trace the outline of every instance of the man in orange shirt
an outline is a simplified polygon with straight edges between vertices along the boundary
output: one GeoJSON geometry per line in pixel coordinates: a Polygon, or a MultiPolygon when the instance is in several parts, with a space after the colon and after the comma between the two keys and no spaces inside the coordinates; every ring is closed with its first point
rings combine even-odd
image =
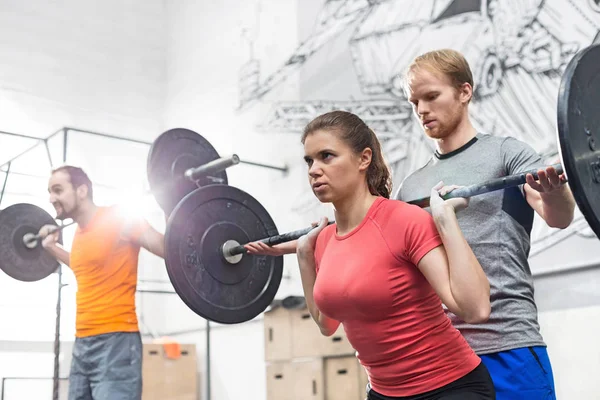
{"type": "Polygon", "coordinates": [[[70,254],[57,243],[58,233],[49,233],[50,226],[43,226],[39,233],[44,237],[42,244],[44,248],[57,259],[71,268],[77,280],[76,338],[73,350],[69,382],[69,400],[108,399],[112,400],[141,399],[142,385],[142,343],[138,325],[135,303],[139,251],[141,247],[164,259],[164,236],[153,228],[144,219],[125,216],[116,206],[103,207],[94,204],[92,183],[81,167],[63,166],[53,171],[49,180],[50,201],[56,210],[58,219],[71,218],[78,224],[70,254]]]}

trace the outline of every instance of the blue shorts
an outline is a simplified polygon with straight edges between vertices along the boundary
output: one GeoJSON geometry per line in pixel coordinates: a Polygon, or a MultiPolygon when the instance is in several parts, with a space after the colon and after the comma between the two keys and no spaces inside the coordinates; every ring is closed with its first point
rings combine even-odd
{"type": "Polygon", "coordinates": [[[73,349],[69,380],[69,400],[141,400],[142,386],[142,344],[140,332],[116,332],[81,338],[76,338],[73,349]]]}
{"type": "Polygon", "coordinates": [[[553,374],[546,347],[539,347],[520,348],[502,352],[480,355],[482,362],[486,365],[494,383],[496,391],[497,400],[556,400],[553,374]]]}

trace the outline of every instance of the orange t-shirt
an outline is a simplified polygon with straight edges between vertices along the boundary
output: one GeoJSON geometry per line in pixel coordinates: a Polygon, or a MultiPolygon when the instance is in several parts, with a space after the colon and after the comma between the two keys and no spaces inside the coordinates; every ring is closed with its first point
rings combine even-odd
{"type": "Polygon", "coordinates": [[[113,332],[135,332],[139,331],[135,303],[138,262],[140,247],[137,241],[147,223],[143,219],[135,220],[120,213],[117,207],[100,207],[86,228],[78,227],[74,236],[70,258],[70,266],[76,278],[78,287],[76,295],[76,337],[84,337],[113,332]]]}

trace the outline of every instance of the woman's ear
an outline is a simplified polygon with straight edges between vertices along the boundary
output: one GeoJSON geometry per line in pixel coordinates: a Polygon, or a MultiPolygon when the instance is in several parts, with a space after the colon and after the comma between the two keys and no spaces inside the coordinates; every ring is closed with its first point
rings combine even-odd
{"type": "Polygon", "coordinates": [[[366,171],[371,163],[372,159],[372,149],[367,147],[361,152],[360,159],[359,170],[362,171],[366,171]]]}

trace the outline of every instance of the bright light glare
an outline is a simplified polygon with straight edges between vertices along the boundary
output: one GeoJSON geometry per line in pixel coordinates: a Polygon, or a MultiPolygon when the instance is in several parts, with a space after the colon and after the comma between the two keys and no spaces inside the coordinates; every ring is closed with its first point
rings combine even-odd
{"type": "Polygon", "coordinates": [[[126,219],[131,219],[148,218],[155,208],[155,201],[151,194],[144,193],[137,191],[122,191],[119,197],[119,200],[116,204],[122,217],[126,219]]]}

